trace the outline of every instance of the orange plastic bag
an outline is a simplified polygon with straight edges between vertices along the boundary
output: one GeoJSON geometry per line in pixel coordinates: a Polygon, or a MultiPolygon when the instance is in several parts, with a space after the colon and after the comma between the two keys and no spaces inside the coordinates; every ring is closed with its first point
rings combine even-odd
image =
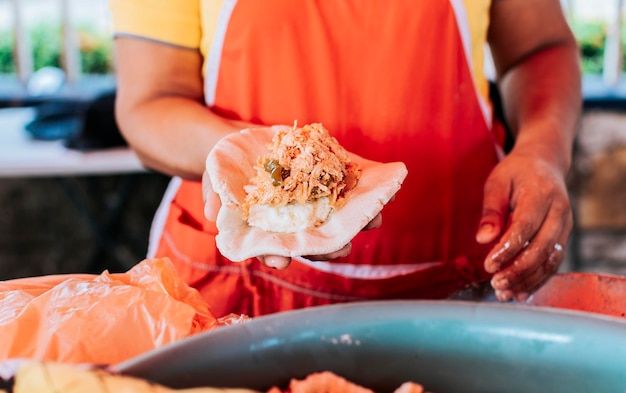
{"type": "Polygon", "coordinates": [[[246,316],[233,315],[218,319],[214,316],[206,302],[196,290],[188,286],[178,277],[172,264],[168,259],[143,260],[126,273],[111,274],[106,271],[100,275],[60,275],[36,277],[0,282],[0,360],[20,358],[71,363],[112,364],[123,361],[155,348],[216,327],[245,320],[246,316]]]}

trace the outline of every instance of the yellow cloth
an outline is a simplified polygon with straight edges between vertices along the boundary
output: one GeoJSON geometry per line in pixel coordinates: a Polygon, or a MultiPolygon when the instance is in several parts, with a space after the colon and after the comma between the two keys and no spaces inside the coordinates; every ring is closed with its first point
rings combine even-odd
{"type": "MultiPolygon", "coordinates": [[[[222,12],[232,6],[231,2],[223,0],[110,0],[110,7],[113,17],[113,29],[116,36],[136,36],[170,44],[200,50],[206,58],[212,44],[219,23],[228,23],[229,12],[222,12]]],[[[482,97],[488,99],[488,85],[483,73],[484,63],[484,49],[489,21],[489,10],[492,0],[449,0],[458,13],[460,34],[469,42],[468,55],[477,90],[482,97]]]]}
{"type": "Polygon", "coordinates": [[[200,48],[201,35],[200,0],[132,0],[110,0],[110,6],[113,17],[113,27],[116,35],[126,35],[143,37],[179,46],[190,48],[200,48]]]}

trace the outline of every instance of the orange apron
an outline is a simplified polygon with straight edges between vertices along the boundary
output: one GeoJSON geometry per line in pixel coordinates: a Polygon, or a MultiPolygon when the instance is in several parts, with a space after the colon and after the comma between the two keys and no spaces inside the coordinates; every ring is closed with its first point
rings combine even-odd
{"type": "Polygon", "coordinates": [[[493,124],[488,104],[482,102],[468,64],[467,48],[458,26],[458,11],[450,0],[404,1],[347,0],[343,1],[239,0],[233,5],[218,56],[212,80],[207,83],[208,106],[221,115],[267,125],[322,122],[347,149],[369,159],[380,161],[404,161],[410,172],[395,199],[384,208],[382,228],[360,233],[354,240],[351,256],[323,264],[295,260],[287,270],[268,269],[256,260],[234,263],[221,256],[214,245],[215,226],[204,218],[200,183],[176,180],[161,210],[161,219],[155,221],[158,245],[151,256],[170,257],[185,280],[200,290],[218,316],[233,312],[252,316],[315,305],[371,299],[411,298],[445,298],[472,283],[489,279],[482,266],[489,246],[476,244],[475,236],[481,211],[483,184],[498,159],[496,145],[502,145],[503,134],[493,124]]]}

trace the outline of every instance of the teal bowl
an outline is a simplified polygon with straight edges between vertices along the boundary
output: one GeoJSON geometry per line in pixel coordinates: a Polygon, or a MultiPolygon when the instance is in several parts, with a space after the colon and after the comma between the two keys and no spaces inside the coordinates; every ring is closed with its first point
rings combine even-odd
{"type": "Polygon", "coordinates": [[[244,387],[264,391],[273,386],[285,387],[291,378],[302,378],[313,372],[328,370],[378,392],[390,392],[405,381],[418,382],[432,393],[575,392],[626,392],[626,320],[581,312],[521,305],[454,301],[376,301],[309,308],[255,318],[243,324],[219,328],[166,346],[115,366],[114,371],[147,379],[174,388],[206,386],[223,387],[244,387]]]}

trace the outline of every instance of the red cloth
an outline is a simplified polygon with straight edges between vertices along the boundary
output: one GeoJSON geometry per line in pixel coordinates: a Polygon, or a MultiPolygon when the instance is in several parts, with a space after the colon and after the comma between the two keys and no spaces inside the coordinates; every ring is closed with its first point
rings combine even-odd
{"type": "Polygon", "coordinates": [[[184,279],[202,292],[218,315],[232,312],[258,315],[292,308],[363,299],[414,298],[444,298],[473,282],[488,279],[482,265],[489,246],[480,245],[474,240],[482,208],[483,184],[497,160],[496,145],[502,143],[501,129],[492,126],[473,79],[451,1],[411,2],[369,2],[363,9],[351,7],[343,2],[309,2],[303,10],[300,2],[271,1],[239,1],[233,10],[223,43],[213,109],[223,115],[267,125],[321,122],[347,150],[376,161],[403,161],[410,172],[394,201],[384,208],[382,228],[358,234],[350,256],[336,262],[375,265],[431,263],[438,260],[446,263],[420,272],[387,279],[353,279],[321,271],[296,262],[285,271],[270,270],[253,260],[238,264],[224,260],[214,247],[215,226],[204,221],[200,184],[184,181],[171,206],[157,255],[171,257],[184,279]]]}

